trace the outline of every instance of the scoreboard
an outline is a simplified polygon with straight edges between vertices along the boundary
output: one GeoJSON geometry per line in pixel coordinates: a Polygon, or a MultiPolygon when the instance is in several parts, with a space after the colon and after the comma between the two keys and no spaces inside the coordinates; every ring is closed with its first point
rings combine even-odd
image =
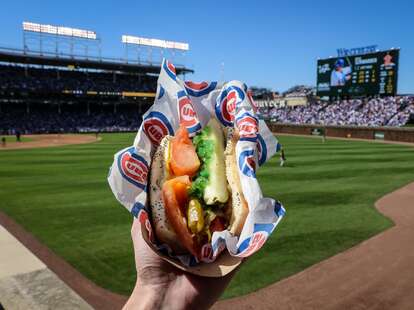
{"type": "Polygon", "coordinates": [[[393,49],[385,51],[364,54],[317,60],[317,96],[327,96],[331,97],[342,96],[357,97],[371,95],[383,95],[381,96],[395,95],[397,92],[398,67],[399,61],[399,49],[393,49]]]}

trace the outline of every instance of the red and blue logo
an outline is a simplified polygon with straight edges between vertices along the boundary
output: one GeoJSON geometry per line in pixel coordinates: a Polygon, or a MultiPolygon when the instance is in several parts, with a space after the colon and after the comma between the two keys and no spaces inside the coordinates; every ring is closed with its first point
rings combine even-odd
{"type": "Polygon", "coordinates": [[[194,134],[201,129],[201,125],[199,121],[191,100],[188,96],[184,90],[177,93],[178,103],[178,112],[181,125],[182,124],[186,127],[190,134],[190,135],[194,134]]]}
{"type": "Polygon", "coordinates": [[[135,153],[135,147],[130,147],[122,152],[118,157],[118,168],[123,178],[124,178],[129,182],[141,189],[146,190],[147,180],[148,175],[149,171],[149,166],[146,160],[141,156],[135,153]]]}
{"type": "Polygon", "coordinates": [[[207,83],[209,82],[203,82],[197,83],[189,81],[185,81],[185,88],[187,92],[190,96],[196,97],[200,97],[208,94],[216,88],[217,84],[217,82],[213,82],[207,83]]]}
{"type": "Polygon", "coordinates": [[[267,146],[265,141],[261,135],[259,133],[257,136],[257,144],[258,158],[258,162],[259,166],[263,165],[266,161],[267,157],[267,146]]]}
{"type": "Polygon", "coordinates": [[[173,135],[174,133],[173,129],[170,123],[163,113],[155,111],[151,111],[143,120],[143,129],[145,133],[152,143],[153,145],[158,146],[164,136],[169,135],[173,135]]]}
{"type": "Polygon", "coordinates": [[[239,169],[245,176],[256,178],[255,172],[256,170],[256,164],[254,156],[254,150],[252,149],[241,151],[238,162],[239,169]]]}
{"type": "Polygon", "coordinates": [[[241,103],[245,99],[245,94],[242,89],[236,86],[229,86],[223,90],[219,96],[216,101],[215,110],[216,116],[219,120],[224,126],[232,126],[235,116],[237,105],[241,103]]]}
{"type": "Polygon", "coordinates": [[[238,128],[241,142],[242,141],[249,141],[256,142],[258,130],[258,119],[250,113],[246,112],[247,113],[244,113],[240,116],[236,118],[236,127],[238,128]]]}
{"type": "Polygon", "coordinates": [[[275,224],[254,224],[254,227],[252,236],[247,238],[242,242],[238,248],[237,253],[237,257],[247,257],[258,251],[262,247],[266,241],[268,237],[272,232],[276,226],[275,224]]]}
{"type": "Polygon", "coordinates": [[[176,70],[174,65],[170,62],[168,60],[164,60],[163,67],[164,71],[167,73],[169,77],[175,81],[176,81],[176,70]]]}

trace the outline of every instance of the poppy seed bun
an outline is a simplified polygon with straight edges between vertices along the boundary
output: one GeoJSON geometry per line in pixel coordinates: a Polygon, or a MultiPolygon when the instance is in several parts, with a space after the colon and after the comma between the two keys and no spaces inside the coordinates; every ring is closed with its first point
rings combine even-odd
{"type": "Polygon", "coordinates": [[[225,153],[226,174],[230,189],[231,193],[232,214],[230,219],[230,223],[228,229],[233,235],[240,235],[249,211],[247,203],[245,199],[242,191],[236,157],[236,150],[235,150],[238,139],[239,141],[239,136],[237,130],[232,128],[227,128],[227,143],[225,153]]]}
{"type": "MultiPolygon", "coordinates": [[[[171,136],[165,136],[158,147],[152,159],[149,188],[150,204],[152,215],[152,221],[156,236],[159,242],[168,244],[176,254],[183,254],[188,252],[181,244],[177,235],[169,221],[165,211],[162,188],[165,182],[173,177],[170,172],[169,165],[171,153],[171,136]]],[[[239,139],[238,131],[232,128],[224,129],[227,142],[224,153],[225,167],[225,175],[227,179],[227,187],[231,193],[228,201],[229,213],[228,211],[229,225],[227,228],[233,235],[240,235],[248,213],[248,206],[242,191],[237,163],[235,147],[239,139]]]]}
{"type": "Polygon", "coordinates": [[[172,137],[170,136],[165,136],[158,147],[152,159],[150,182],[150,204],[152,215],[152,221],[154,226],[157,239],[162,243],[166,243],[172,248],[175,253],[182,253],[186,251],[183,248],[179,243],[177,235],[171,226],[166,215],[162,195],[162,186],[170,177],[169,168],[168,166],[170,154],[170,144],[172,137]]]}

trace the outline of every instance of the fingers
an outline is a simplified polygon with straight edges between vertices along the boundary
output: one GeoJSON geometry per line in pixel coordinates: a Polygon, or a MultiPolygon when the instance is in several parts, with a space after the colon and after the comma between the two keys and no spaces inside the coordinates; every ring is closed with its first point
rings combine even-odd
{"type": "Polygon", "coordinates": [[[133,217],[133,222],[131,228],[131,234],[133,238],[137,233],[141,233],[141,224],[137,218],[135,217],[133,217]]]}
{"type": "Polygon", "coordinates": [[[141,225],[140,221],[136,218],[134,216],[131,230],[131,235],[134,245],[135,248],[144,242],[145,243],[144,239],[143,241],[141,225]]]}

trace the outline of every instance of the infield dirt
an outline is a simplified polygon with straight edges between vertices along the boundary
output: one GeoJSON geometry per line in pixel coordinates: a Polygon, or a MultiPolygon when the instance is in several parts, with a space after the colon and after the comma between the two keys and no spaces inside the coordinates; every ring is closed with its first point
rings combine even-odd
{"type": "Polygon", "coordinates": [[[73,134],[65,134],[61,135],[57,134],[50,134],[45,135],[30,135],[24,136],[30,138],[30,141],[24,142],[8,142],[5,147],[0,146],[0,150],[23,149],[36,148],[47,147],[60,146],[72,144],[78,144],[91,143],[99,140],[100,138],[93,135],[73,134]]]}
{"type": "Polygon", "coordinates": [[[241,297],[229,299],[216,303],[213,309],[354,309],[395,309],[404,310],[413,309],[414,301],[414,182],[385,196],[376,202],[376,208],[382,213],[394,221],[395,226],[376,236],[365,241],[358,245],[313,266],[297,274],[258,291],[241,297]]]}

